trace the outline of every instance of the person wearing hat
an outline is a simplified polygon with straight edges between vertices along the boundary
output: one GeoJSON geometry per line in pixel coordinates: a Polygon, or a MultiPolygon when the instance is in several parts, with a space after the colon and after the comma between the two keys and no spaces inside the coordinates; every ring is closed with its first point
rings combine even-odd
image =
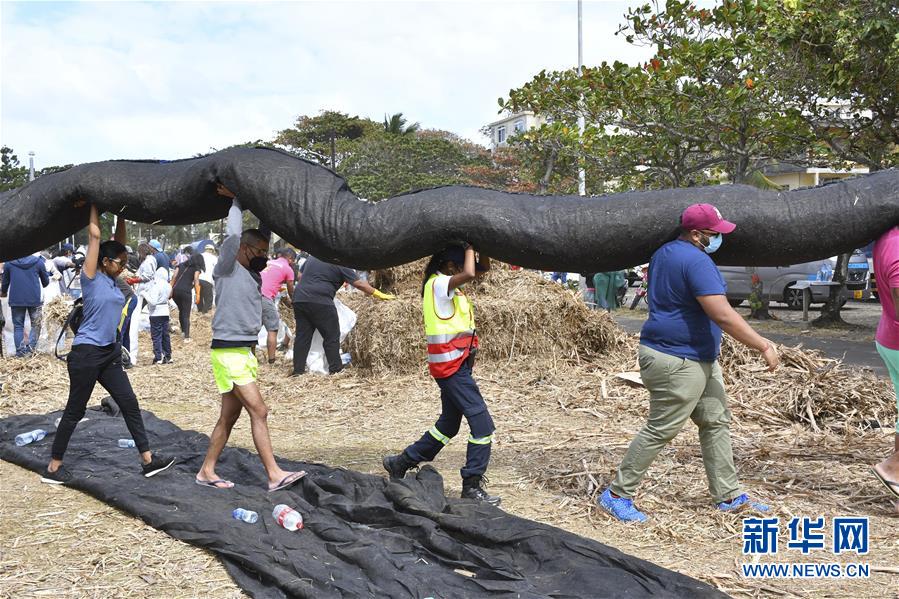
{"type": "Polygon", "coordinates": [[[422,289],[424,325],[427,338],[429,371],[441,390],[442,411],[435,424],[416,441],[399,454],[384,457],[382,463],[391,478],[403,479],[407,471],[422,462],[434,460],[439,452],[459,432],[462,416],[466,418],[470,429],[465,466],[460,470],[463,483],[462,497],[499,505],[500,497],[490,495],[483,489],[484,475],[488,466],[495,427],[487,406],[471,373],[478,346],[472,305],[460,287],[490,269],[489,258],[483,255],[476,261],[474,248],[467,244],[463,247],[452,246],[433,256],[425,269],[422,289]]]}
{"type": "MultiPolygon", "coordinates": [[[[149,244],[155,252],[154,257],[157,264],[157,268],[164,268],[168,274],[170,273],[171,263],[171,258],[165,253],[164,253],[162,244],[157,239],[150,239],[149,244]]],[[[155,276],[155,268],[154,272],[153,276],[155,276]]]]}
{"type": "Polygon", "coordinates": [[[733,459],[730,431],[731,416],[718,358],[723,330],[737,341],[759,352],[771,371],[777,368],[779,360],[775,345],[755,332],[727,302],[725,282],[710,256],[721,247],[725,235],[735,231],[736,225],[725,220],[713,205],[695,203],[682,212],[679,237],[660,247],[652,256],[649,267],[649,316],[641,331],[639,357],[641,378],[650,395],[648,421],[632,442],[612,482],[599,499],[600,505],[620,521],[644,521],[648,518],[633,505],[633,498],[640,482],[657,455],[678,433],[690,418],[697,426],[710,493],[719,510],[730,511],[747,506],[765,512],[768,507],[752,501],[740,488],[733,459]]]}

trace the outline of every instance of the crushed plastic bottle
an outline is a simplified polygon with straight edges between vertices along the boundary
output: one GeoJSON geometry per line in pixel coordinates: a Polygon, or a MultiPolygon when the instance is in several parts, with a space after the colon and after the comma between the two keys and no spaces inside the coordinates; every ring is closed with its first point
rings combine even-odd
{"type": "Polygon", "coordinates": [[[303,528],[303,519],[301,514],[292,508],[284,504],[280,504],[274,507],[272,515],[277,523],[289,531],[295,531],[303,528]]]}
{"type": "Polygon", "coordinates": [[[135,448],[137,443],[132,439],[118,439],[118,447],[123,448],[135,448]]]}
{"type": "Polygon", "coordinates": [[[258,515],[255,511],[248,510],[241,508],[237,508],[232,511],[232,517],[241,521],[252,524],[258,522],[258,515]]]}
{"type": "Polygon", "coordinates": [[[48,434],[42,429],[37,429],[29,432],[20,434],[15,437],[15,444],[18,446],[23,446],[42,439],[48,434]]]}

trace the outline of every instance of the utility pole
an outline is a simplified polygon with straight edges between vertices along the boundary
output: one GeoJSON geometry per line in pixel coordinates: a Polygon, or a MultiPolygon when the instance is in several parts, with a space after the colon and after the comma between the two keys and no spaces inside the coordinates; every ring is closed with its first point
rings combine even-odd
{"type": "MultiPolygon", "coordinates": [[[[585,119],[583,111],[583,96],[581,95],[579,102],[579,115],[578,119],[580,151],[578,159],[578,192],[581,197],[586,195],[585,161],[583,154],[583,140],[585,128],[585,119]]],[[[582,76],[583,60],[583,56],[582,11],[582,0],[578,0],[578,61],[577,74],[579,78],[582,76]]]]}

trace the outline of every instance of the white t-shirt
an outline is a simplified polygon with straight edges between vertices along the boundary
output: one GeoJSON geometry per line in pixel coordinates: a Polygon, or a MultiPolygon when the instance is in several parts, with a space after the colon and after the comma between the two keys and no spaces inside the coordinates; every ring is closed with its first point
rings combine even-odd
{"type": "Polygon", "coordinates": [[[438,276],[434,282],[435,309],[439,317],[446,319],[453,316],[455,309],[453,299],[456,293],[456,289],[450,290],[449,285],[451,277],[438,272],[438,276]]]}
{"type": "Polygon", "coordinates": [[[201,254],[204,261],[205,268],[204,272],[201,272],[199,279],[214,284],[213,275],[213,271],[218,261],[218,256],[209,252],[204,252],[201,254]]]}

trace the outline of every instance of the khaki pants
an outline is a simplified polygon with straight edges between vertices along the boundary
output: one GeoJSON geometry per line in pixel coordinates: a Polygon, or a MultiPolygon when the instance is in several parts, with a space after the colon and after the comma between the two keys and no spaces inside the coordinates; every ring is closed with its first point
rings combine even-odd
{"type": "Polygon", "coordinates": [[[611,485],[612,493],[627,498],[633,498],[639,483],[658,454],[678,433],[689,418],[698,426],[703,459],[710,492],[715,503],[729,501],[741,494],[733,460],[729,426],[731,418],[719,362],[698,362],[669,355],[641,345],[639,349],[639,362],[643,383],[650,392],[650,411],[648,421],[632,442],[611,485]]]}

